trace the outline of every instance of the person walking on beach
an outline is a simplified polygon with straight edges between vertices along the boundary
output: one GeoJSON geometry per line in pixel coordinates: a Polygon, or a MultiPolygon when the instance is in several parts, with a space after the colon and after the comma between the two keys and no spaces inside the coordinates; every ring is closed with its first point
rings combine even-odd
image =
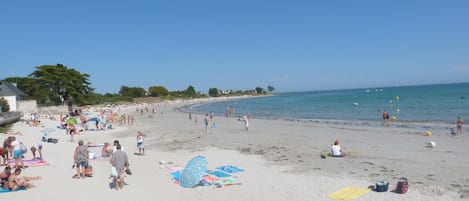
{"type": "Polygon", "coordinates": [[[460,118],[462,117],[458,117],[456,121],[457,131],[457,135],[462,135],[462,125],[464,124],[464,120],[462,119],[460,118]]]}
{"type": "Polygon", "coordinates": [[[145,154],[144,151],[144,137],[146,136],[142,131],[138,131],[137,134],[137,146],[139,151],[139,155],[143,155],[145,154]]]}
{"type": "Polygon", "coordinates": [[[243,119],[245,126],[246,131],[248,131],[249,127],[249,121],[247,117],[245,116],[243,116],[243,119]]]}
{"type": "Polygon", "coordinates": [[[79,140],[78,145],[75,149],[74,154],[74,166],[76,167],[77,175],[74,176],[74,178],[78,179],[80,178],[85,179],[85,169],[88,167],[89,163],[89,154],[88,147],[84,145],[84,144],[83,140],[79,140]],[[81,168],[81,172],[80,174],[80,170],[81,168]]]}
{"type": "Polygon", "coordinates": [[[129,164],[127,154],[123,151],[121,149],[121,145],[117,143],[116,149],[117,147],[117,151],[113,153],[111,160],[112,167],[116,170],[117,174],[118,175],[114,175],[114,181],[116,189],[116,190],[123,189],[124,179],[124,173],[125,169],[129,167],[129,164]]]}

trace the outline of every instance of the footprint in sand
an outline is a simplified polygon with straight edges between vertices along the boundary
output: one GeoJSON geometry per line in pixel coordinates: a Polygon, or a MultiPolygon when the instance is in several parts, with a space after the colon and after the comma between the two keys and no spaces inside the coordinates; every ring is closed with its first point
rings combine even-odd
{"type": "Polygon", "coordinates": [[[365,162],[361,162],[361,164],[366,164],[374,166],[373,165],[375,164],[367,161],[363,161],[365,162]]]}
{"type": "Polygon", "coordinates": [[[381,175],[377,173],[372,173],[368,175],[370,176],[368,177],[377,177],[381,175]]]}

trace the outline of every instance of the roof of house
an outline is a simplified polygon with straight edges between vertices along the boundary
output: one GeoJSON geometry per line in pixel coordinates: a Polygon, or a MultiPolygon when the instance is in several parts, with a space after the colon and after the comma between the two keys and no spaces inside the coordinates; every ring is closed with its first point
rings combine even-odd
{"type": "Polygon", "coordinates": [[[1,80],[0,87],[0,96],[27,96],[26,94],[11,83],[10,82],[2,81],[1,80]]]}

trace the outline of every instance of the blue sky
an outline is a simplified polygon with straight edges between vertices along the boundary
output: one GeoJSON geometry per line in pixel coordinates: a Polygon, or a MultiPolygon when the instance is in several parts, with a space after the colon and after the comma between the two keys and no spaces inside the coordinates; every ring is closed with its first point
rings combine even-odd
{"type": "Polygon", "coordinates": [[[138,1],[102,0],[64,1],[32,0],[28,1],[1,1],[0,6],[0,79],[13,76],[26,76],[35,70],[35,66],[59,63],[91,75],[90,80],[98,93],[117,93],[122,85],[147,88],[156,85],[166,86],[170,90],[186,89],[191,84],[199,91],[207,92],[210,87],[241,89],[250,89],[272,85],[279,91],[294,91],[376,87],[442,83],[469,82],[469,1],[462,0],[442,1],[425,0],[417,1],[341,1],[337,0],[319,1],[254,1],[250,0],[224,1],[156,1],[138,1]]]}

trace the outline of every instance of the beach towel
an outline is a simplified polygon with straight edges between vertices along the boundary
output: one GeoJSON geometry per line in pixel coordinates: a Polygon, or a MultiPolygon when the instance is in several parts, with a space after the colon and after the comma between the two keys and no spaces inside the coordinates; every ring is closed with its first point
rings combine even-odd
{"type": "MultiPolygon", "coordinates": [[[[23,160],[24,166],[29,167],[33,167],[49,165],[48,162],[41,159],[34,159],[30,160],[23,160]]],[[[14,160],[10,160],[8,164],[10,166],[15,166],[15,164],[14,160]]]]}
{"type": "Polygon", "coordinates": [[[25,187],[21,187],[17,189],[13,191],[12,191],[8,189],[0,188],[0,193],[5,193],[18,191],[25,190],[27,189],[25,187]]]}
{"type": "Polygon", "coordinates": [[[91,145],[86,145],[89,147],[104,147],[104,144],[93,144],[91,145]]]}
{"type": "Polygon", "coordinates": [[[360,197],[364,195],[370,191],[370,189],[356,187],[352,186],[349,186],[333,193],[331,193],[327,196],[330,198],[338,200],[352,200],[360,197]]]}
{"type": "Polygon", "coordinates": [[[233,173],[244,172],[244,170],[236,167],[234,166],[222,166],[215,168],[217,169],[227,173],[233,173]]]}
{"type": "Polygon", "coordinates": [[[112,157],[110,156],[106,156],[95,154],[92,159],[91,157],[90,160],[98,160],[109,159],[112,157]]]}
{"type": "Polygon", "coordinates": [[[231,176],[231,175],[218,170],[214,170],[216,171],[207,171],[207,173],[215,176],[220,178],[223,177],[227,177],[231,176]]]}

